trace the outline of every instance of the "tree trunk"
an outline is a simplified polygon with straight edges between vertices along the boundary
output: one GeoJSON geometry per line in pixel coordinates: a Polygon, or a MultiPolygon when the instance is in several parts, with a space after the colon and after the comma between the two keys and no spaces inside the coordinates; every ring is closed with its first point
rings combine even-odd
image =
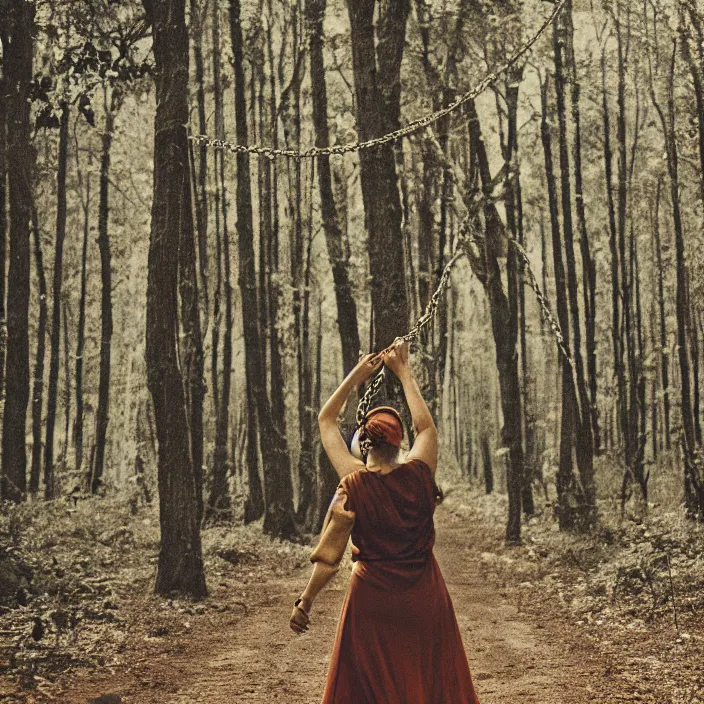
{"type": "MultiPolygon", "coordinates": [[[[311,260],[313,232],[312,211],[306,226],[308,233],[305,241],[303,275],[303,293],[301,303],[301,332],[300,336],[301,354],[301,385],[300,392],[302,401],[300,434],[301,442],[299,465],[300,488],[298,518],[299,524],[311,529],[317,521],[315,511],[317,507],[316,496],[317,467],[314,451],[314,427],[316,415],[313,405],[313,362],[310,341],[310,294],[311,260]]],[[[312,191],[309,200],[309,205],[312,210],[312,191]]],[[[313,184],[311,180],[311,192],[313,184]]]]}
{"type": "Polygon", "coordinates": [[[485,241],[481,279],[488,299],[496,351],[496,363],[498,372],[503,426],[501,430],[502,446],[508,450],[507,476],[507,487],[509,504],[506,537],[507,544],[519,544],[521,539],[521,524],[522,488],[524,465],[521,395],[518,367],[517,342],[517,310],[516,287],[517,265],[515,248],[510,247],[507,254],[507,295],[502,280],[499,259],[502,239],[506,236],[498,211],[491,199],[492,180],[479,118],[473,100],[468,105],[472,149],[476,155],[484,196],[485,241]]]}
{"type": "Polygon", "coordinates": [[[667,97],[667,119],[661,112],[661,120],[666,143],[668,169],[670,177],[671,196],[675,242],[676,268],[676,309],[678,350],[681,381],[681,411],[683,430],[683,442],[685,466],[684,486],[685,494],[685,504],[688,514],[700,518],[704,517],[704,484],[699,467],[693,462],[696,442],[691,389],[691,372],[687,338],[688,319],[689,313],[687,306],[685,244],[684,229],[681,215],[678,152],[675,131],[675,119],[674,75],[676,58],[676,41],[673,41],[673,48],[667,97]]]}
{"type": "MultiPolygon", "coordinates": [[[[359,153],[361,182],[369,244],[373,321],[372,348],[382,349],[407,330],[409,314],[403,263],[403,237],[401,225],[401,204],[398,189],[394,149],[390,143],[373,150],[364,150],[359,153]]],[[[375,31],[375,0],[348,0],[357,108],[357,122],[360,141],[378,137],[399,127],[401,87],[400,75],[409,5],[408,0],[391,0],[381,3],[375,31]]]]}
{"type": "MultiPolygon", "coordinates": [[[[2,432],[1,423],[5,401],[5,363],[7,347],[6,293],[7,235],[7,182],[8,178],[7,159],[7,119],[6,82],[4,72],[0,77],[0,93],[3,97],[0,101],[0,437],[2,432]]],[[[3,33],[3,42],[2,46],[5,47],[3,33]]]]}
{"type": "Polygon", "coordinates": [[[62,459],[62,470],[64,477],[68,464],[68,453],[70,444],[71,396],[71,383],[70,370],[69,327],[68,323],[69,313],[68,303],[64,300],[62,305],[64,356],[64,431],[62,459]]]}
{"type": "MultiPolygon", "coordinates": [[[[83,202],[83,236],[81,260],[81,274],[78,327],[77,332],[75,380],[76,386],[76,416],[74,433],[75,453],[75,468],[78,475],[82,477],[83,455],[84,413],[84,400],[83,379],[85,340],[87,284],[87,256],[90,226],[91,178],[90,170],[86,175],[86,194],[83,202]]],[[[89,151],[89,166],[92,161],[89,151]]],[[[80,166],[78,170],[80,182],[80,166]]]]}
{"type": "Polygon", "coordinates": [[[487,495],[492,493],[494,488],[494,483],[491,452],[488,435],[484,434],[481,438],[481,448],[483,463],[483,472],[485,492],[487,495]]]}
{"type": "MultiPolygon", "coordinates": [[[[48,313],[47,308],[47,286],[44,268],[41,238],[36,210],[32,205],[32,225],[34,241],[34,250],[39,296],[39,316],[37,334],[37,342],[32,395],[32,435],[33,439],[30,476],[30,494],[36,495],[39,490],[41,471],[42,447],[42,421],[45,357],[47,322],[48,313]]],[[[47,499],[52,498],[51,493],[46,487],[45,494],[47,499]]],[[[45,476],[45,480],[51,481],[51,475],[45,476]]]]}
{"type": "Polygon", "coordinates": [[[30,140],[30,109],[29,94],[32,77],[34,5],[26,0],[10,0],[1,32],[5,86],[10,96],[6,102],[8,119],[7,126],[7,171],[9,178],[9,261],[7,287],[6,401],[3,415],[1,499],[17,502],[22,500],[26,492],[26,476],[27,462],[25,441],[26,415],[29,398],[29,343],[28,326],[30,282],[30,231],[34,154],[30,140]]]}
{"type": "Polygon", "coordinates": [[[698,333],[696,322],[697,318],[696,311],[691,295],[690,273],[687,271],[687,280],[688,336],[690,347],[690,355],[692,362],[692,406],[694,423],[695,439],[696,446],[701,446],[702,442],[701,410],[700,405],[700,355],[698,333]]]}
{"type": "Polygon", "coordinates": [[[70,115],[68,105],[62,104],[59,133],[57,191],[56,237],[54,260],[52,296],[52,317],[50,338],[51,348],[48,392],[47,400],[46,435],[44,465],[45,495],[47,500],[56,498],[54,482],[54,437],[58,392],[58,382],[60,361],[61,313],[61,297],[63,274],[63,250],[66,231],[67,206],[66,183],[70,115]]]}
{"type": "Polygon", "coordinates": [[[559,157],[561,177],[561,195],[563,235],[567,276],[567,287],[573,343],[571,348],[576,378],[576,390],[581,410],[576,413],[575,418],[576,423],[575,446],[578,467],[585,501],[582,527],[589,527],[595,519],[596,503],[596,491],[594,483],[593,454],[594,442],[592,432],[591,405],[586,386],[585,373],[582,351],[582,338],[579,305],[579,290],[576,268],[572,212],[570,168],[566,103],[567,81],[566,68],[564,64],[566,49],[565,29],[559,18],[554,29],[555,84],[559,131],[559,157]]]}
{"type": "MultiPolygon", "coordinates": [[[[245,369],[247,389],[249,424],[256,418],[256,426],[259,430],[263,470],[266,507],[263,527],[266,534],[290,538],[296,533],[291,510],[290,476],[286,476],[286,447],[274,428],[266,387],[266,360],[261,351],[253,239],[253,221],[249,156],[238,152],[237,157],[238,180],[237,185],[237,205],[239,268],[239,282],[242,303],[245,352],[245,369]]],[[[239,144],[248,144],[247,111],[244,75],[242,27],[240,21],[240,0],[230,0],[230,29],[233,49],[236,135],[239,144]]],[[[247,458],[252,463],[256,450],[256,434],[249,434],[247,458]]],[[[250,483],[258,477],[258,461],[248,468],[250,483]]]]}
{"type": "Polygon", "coordinates": [[[637,353],[636,378],[636,413],[638,437],[634,464],[636,480],[639,486],[642,498],[647,507],[648,489],[649,472],[645,468],[645,453],[647,437],[646,379],[643,367],[643,362],[645,355],[641,298],[640,269],[637,246],[633,232],[631,242],[635,296],[636,332],[637,353]]]}
{"type": "MultiPolygon", "coordinates": [[[[520,176],[518,169],[518,100],[523,71],[517,68],[509,77],[506,88],[506,100],[508,123],[507,139],[504,148],[504,159],[506,163],[506,206],[507,222],[512,238],[522,244],[523,234],[520,176]]],[[[529,380],[527,354],[525,307],[523,276],[523,264],[519,265],[515,250],[512,246],[507,253],[509,296],[509,305],[511,309],[511,319],[517,329],[511,332],[519,339],[522,370],[522,377],[520,381],[521,396],[523,402],[520,422],[523,424],[527,437],[529,433],[529,422],[526,406],[529,380]]],[[[521,501],[523,512],[530,516],[535,512],[531,481],[531,473],[526,465],[524,457],[524,463],[521,482],[521,501]]],[[[527,453],[530,462],[531,454],[527,453]]],[[[526,449],[528,444],[526,436],[526,449]]]]}
{"type": "MultiPolygon", "coordinates": [[[[268,322],[270,349],[269,363],[270,361],[269,376],[271,395],[271,409],[273,429],[282,445],[280,457],[281,504],[289,503],[289,510],[293,512],[293,490],[291,474],[291,465],[286,426],[285,384],[284,383],[280,333],[277,325],[279,314],[280,280],[279,236],[280,232],[279,212],[278,173],[276,161],[265,160],[265,177],[268,210],[267,227],[270,231],[270,240],[267,249],[268,262],[266,267],[267,281],[267,289],[269,293],[268,322]]],[[[269,106],[269,127],[272,145],[279,146],[277,122],[276,83],[273,46],[272,23],[268,23],[267,42],[270,73],[269,78],[270,95],[269,106]]],[[[269,16],[273,18],[273,3],[269,1],[269,16]]]]}
{"type": "MultiPolygon", "coordinates": [[[[219,404],[216,410],[216,420],[213,477],[206,515],[207,520],[218,518],[228,520],[231,516],[232,506],[227,483],[229,468],[228,448],[229,442],[229,423],[232,368],[233,307],[232,296],[232,283],[230,249],[230,235],[224,210],[222,225],[222,252],[223,274],[222,284],[225,296],[225,329],[222,344],[222,381],[219,391],[219,404]]],[[[223,202],[225,197],[224,182],[224,166],[221,155],[220,172],[223,202]]],[[[242,178],[238,169],[238,182],[242,178]]],[[[238,229],[240,224],[238,214],[238,229]]]]}
{"type": "Polygon", "coordinates": [[[625,424],[625,409],[626,387],[625,371],[623,360],[622,334],[620,304],[621,298],[620,262],[618,244],[618,233],[620,229],[621,214],[619,210],[619,223],[617,227],[616,210],[612,189],[613,177],[613,152],[611,144],[611,125],[606,82],[606,56],[604,51],[601,58],[602,78],[602,112],[604,139],[605,176],[608,212],[611,283],[611,297],[612,319],[611,330],[613,354],[613,369],[617,379],[617,411],[619,422],[616,427],[623,431],[625,424]]]}
{"type": "Polygon", "coordinates": [[[666,321],[664,279],[664,267],[663,263],[660,227],[660,208],[662,184],[662,179],[659,177],[657,185],[653,230],[657,284],[658,319],[659,325],[659,351],[663,405],[663,419],[665,443],[665,449],[669,451],[671,447],[670,404],[669,361],[668,338],[666,321]]]}
{"type": "MultiPolygon", "coordinates": [[[[216,277],[213,299],[213,309],[211,335],[211,382],[213,405],[213,416],[217,418],[220,406],[219,395],[219,352],[220,308],[222,285],[222,264],[221,219],[227,227],[227,204],[223,178],[224,170],[224,156],[221,150],[213,150],[214,174],[214,213],[215,217],[216,277]],[[221,200],[221,185],[223,189],[221,200]]],[[[212,6],[211,36],[213,52],[213,92],[215,136],[219,139],[224,139],[223,100],[223,89],[221,83],[220,44],[220,22],[219,3],[213,1],[212,6]]]]}
{"type": "MultiPolygon", "coordinates": [[[[332,269],[337,309],[337,319],[342,349],[343,377],[357,364],[360,346],[356,307],[349,276],[349,261],[343,246],[343,240],[333,193],[329,157],[322,157],[317,161],[318,181],[320,193],[322,221],[325,234],[327,249],[332,269]]],[[[315,133],[315,146],[321,149],[329,146],[327,103],[327,93],[323,53],[323,23],[327,0],[306,0],[306,16],[310,33],[309,49],[312,92],[313,122],[315,133]]]]}
{"type": "MultiPolygon", "coordinates": [[[[183,378],[184,377],[193,467],[196,482],[197,518],[199,525],[203,517],[204,447],[203,406],[205,394],[204,371],[204,356],[201,326],[195,233],[191,224],[181,229],[181,238],[179,242],[179,273],[180,317],[182,332],[179,345],[183,378]]],[[[189,157],[191,153],[189,144],[189,157]]]]}
{"type": "Polygon", "coordinates": [[[165,595],[175,591],[193,598],[203,598],[207,593],[203,566],[198,509],[197,485],[190,444],[185,386],[179,365],[177,342],[179,333],[178,294],[179,262],[179,243],[189,239],[183,230],[193,227],[187,133],[185,126],[188,121],[188,38],[185,21],[184,0],[144,0],[152,24],[156,75],[157,110],[155,120],[155,152],[152,221],[148,263],[146,353],[148,386],[153,400],[158,442],[158,476],[160,511],[161,542],[155,592],[165,595]]]}
{"type": "MultiPolygon", "coordinates": [[[[560,355],[561,379],[562,392],[561,404],[559,467],[556,476],[556,484],[558,507],[558,521],[561,530],[571,530],[579,526],[579,511],[584,499],[583,495],[575,479],[572,462],[573,442],[577,421],[577,397],[571,367],[564,355],[560,355]]],[[[541,87],[542,118],[541,123],[541,136],[544,154],[551,226],[556,305],[558,320],[561,329],[566,350],[569,351],[569,316],[565,292],[567,287],[562,248],[558,203],[548,113],[548,83],[547,78],[541,87]]]]}
{"type": "Polygon", "coordinates": [[[578,79],[574,47],[574,32],[572,4],[570,0],[565,11],[567,26],[567,62],[570,70],[571,92],[571,114],[574,131],[572,150],[575,179],[575,200],[583,278],[583,296],[585,332],[586,363],[589,393],[588,400],[593,446],[596,451],[602,446],[597,399],[596,305],[596,267],[591,254],[584,199],[582,159],[581,117],[580,106],[581,86],[578,79]]]}
{"type": "MultiPolygon", "coordinates": [[[[205,515],[206,520],[230,517],[231,501],[227,483],[228,460],[229,410],[232,358],[232,313],[231,268],[229,257],[230,236],[228,222],[228,208],[225,178],[224,154],[219,150],[215,150],[215,199],[216,263],[217,271],[214,298],[211,359],[215,430],[215,443],[211,484],[205,515]],[[221,311],[221,303],[223,288],[225,293],[225,333],[223,337],[222,388],[220,383],[219,366],[221,311]]],[[[221,44],[219,3],[213,3],[212,35],[213,53],[214,111],[216,136],[224,138],[223,90],[221,82],[220,48],[221,44]]]]}
{"type": "MultiPolygon", "coordinates": [[[[198,170],[196,182],[196,195],[195,200],[196,212],[198,259],[201,288],[203,299],[203,309],[207,315],[209,302],[208,281],[208,265],[207,246],[208,224],[207,171],[207,146],[201,143],[198,154],[198,170]]],[[[205,71],[203,53],[203,28],[206,13],[199,0],[190,0],[191,34],[193,43],[197,100],[198,123],[200,134],[206,134],[207,130],[205,95],[205,71]]],[[[209,0],[205,1],[206,8],[209,0]]]]}
{"type": "Polygon", "coordinates": [[[111,359],[111,345],[113,329],[111,253],[109,237],[109,194],[110,164],[115,115],[121,98],[118,93],[119,89],[115,86],[109,107],[105,98],[106,122],[102,138],[99,203],[98,240],[101,268],[101,327],[100,366],[96,423],[95,457],[92,465],[89,484],[91,493],[97,493],[103,482],[106,441],[109,418],[111,359]]]}

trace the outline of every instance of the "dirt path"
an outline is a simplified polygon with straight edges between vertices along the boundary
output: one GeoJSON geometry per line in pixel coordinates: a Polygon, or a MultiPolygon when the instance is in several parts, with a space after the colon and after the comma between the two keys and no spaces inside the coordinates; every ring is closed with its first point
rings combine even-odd
{"type": "MultiPolygon", "coordinates": [[[[119,692],[126,704],[190,704],[198,702],[213,704],[284,701],[288,704],[314,704],[321,699],[335,631],[349,575],[340,573],[333,584],[319,596],[313,610],[311,631],[299,637],[287,627],[291,604],[302,589],[311,570],[304,568],[286,578],[252,586],[256,603],[250,602],[249,615],[212,613],[209,628],[200,628],[188,639],[178,640],[163,657],[133,662],[121,672],[87,679],[62,695],[61,702],[83,704],[90,698],[108,692],[119,692]]],[[[482,576],[480,553],[470,532],[474,530],[442,504],[436,512],[436,554],[453,601],[475,684],[482,704],[506,704],[517,701],[544,704],[584,704],[594,700],[590,683],[603,682],[603,668],[558,639],[560,625],[553,620],[538,624],[512,604],[512,597],[482,576]]]]}

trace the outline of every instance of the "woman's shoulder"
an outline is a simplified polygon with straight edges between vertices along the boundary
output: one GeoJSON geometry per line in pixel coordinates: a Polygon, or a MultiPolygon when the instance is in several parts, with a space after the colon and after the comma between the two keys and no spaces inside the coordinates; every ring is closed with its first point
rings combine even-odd
{"type": "Polygon", "coordinates": [[[434,499],[436,503],[440,503],[444,499],[444,494],[436,482],[435,475],[429,465],[424,461],[418,458],[414,458],[405,463],[414,468],[416,472],[418,472],[434,499]]]}
{"type": "Polygon", "coordinates": [[[418,458],[412,458],[407,460],[404,464],[428,472],[432,478],[433,473],[429,465],[424,461],[418,458]]]}
{"type": "Polygon", "coordinates": [[[338,486],[346,490],[357,487],[363,479],[362,480],[363,475],[368,473],[365,468],[361,468],[344,475],[339,481],[338,486]]]}

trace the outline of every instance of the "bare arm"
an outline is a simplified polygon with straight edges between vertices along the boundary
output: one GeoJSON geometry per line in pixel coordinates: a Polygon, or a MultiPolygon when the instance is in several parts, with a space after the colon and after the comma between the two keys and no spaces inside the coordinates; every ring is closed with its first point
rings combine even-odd
{"type": "Polygon", "coordinates": [[[321,441],[328,457],[340,478],[364,466],[364,464],[350,453],[340,433],[337,423],[337,419],[348,397],[354,388],[371,376],[381,365],[381,356],[371,354],[363,357],[325,404],[321,410],[318,417],[321,441]]]}
{"type": "Polygon", "coordinates": [[[404,343],[386,353],[384,357],[384,362],[397,376],[401,382],[411,414],[414,427],[415,441],[408,455],[408,459],[418,459],[427,463],[434,477],[437,465],[437,431],[431,414],[410,369],[408,362],[408,345],[404,343]]]}

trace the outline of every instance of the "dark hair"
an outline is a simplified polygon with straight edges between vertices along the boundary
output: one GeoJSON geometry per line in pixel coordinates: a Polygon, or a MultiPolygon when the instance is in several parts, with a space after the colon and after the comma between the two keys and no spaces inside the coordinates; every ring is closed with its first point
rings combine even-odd
{"type": "Polygon", "coordinates": [[[380,455],[385,459],[393,458],[397,456],[401,448],[386,442],[382,441],[377,441],[372,443],[371,448],[375,450],[380,455]]]}

